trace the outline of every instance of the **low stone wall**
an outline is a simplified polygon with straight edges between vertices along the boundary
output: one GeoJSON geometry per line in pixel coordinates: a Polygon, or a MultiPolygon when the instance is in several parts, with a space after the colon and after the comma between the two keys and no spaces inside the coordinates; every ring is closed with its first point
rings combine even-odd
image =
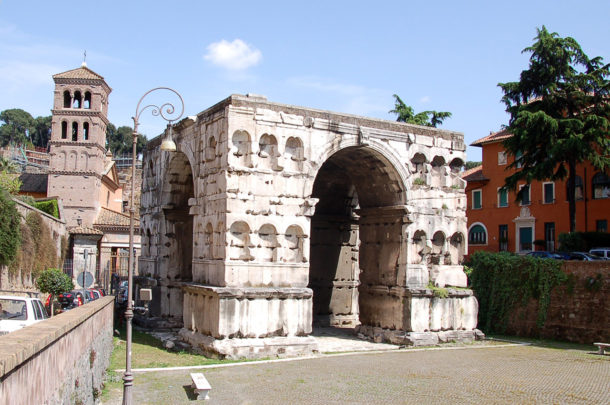
{"type": "Polygon", "coordinates": [[[113,297],[105,297],[12,333],[0,337],[0,404],[96,404],[101,393],[104,373],[108,366],[112,347],[113,317],[113,297]]]}
{"type": "Polygon", "coordinates": [[[519,336],[548,338],[588,344],[595,342],[610,342],[610,262],[564,262],[562,269],[570,277],[567,284],[553,289],[548,309],[546,322],[542,328],[538,328],[536,324],[538,313],[538,300],[532,300],[524,307],[517,308],[513,313],[508,324],[507,333],[519,336]]]}

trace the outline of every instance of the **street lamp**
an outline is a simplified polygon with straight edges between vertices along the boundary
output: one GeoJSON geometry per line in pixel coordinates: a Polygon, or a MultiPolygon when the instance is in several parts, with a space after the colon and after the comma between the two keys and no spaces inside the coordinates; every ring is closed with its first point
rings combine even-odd
{"type": "Polygon", "coordinates": [[[153,116],[160,116],[168,122],[168,136],[162,143],[161,150],[176,151],[176,146],[172,139],[172,122],[182,117],[184,110],[184,103],[180,94],[171,88],[165,87],[157,87],[146,92],[140,99],[137,105],[135,116],[132,118],[134,122],[134,128],[132,136],[131,189],[129,212],[130,218],[129,251],[128,266],[128,280],[127,307],[125,312],[126,326],[126,367],[124,375],[123,405],[132,405],[132,397],[133,375],[131,369],[132,333],[133,305],[133,280],[134,250],[134,205],[136,161],[136,146],[137,142],[139,121],[141,113],[150,108],[153,116]],[[179,98],[181,110],[179,114],[176,113],[176,109],[173,104],[168,102],[161,105],[150,104],[140,107],[143,101],[149,94],[161,90],[165,90],[173,93],[179,98]]]}

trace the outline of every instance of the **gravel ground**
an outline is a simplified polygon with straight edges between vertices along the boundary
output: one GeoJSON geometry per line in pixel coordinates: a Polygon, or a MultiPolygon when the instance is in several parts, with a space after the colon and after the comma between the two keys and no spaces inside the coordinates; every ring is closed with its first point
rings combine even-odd
{"type": "MultiPolygon", "coordinates": [[[[587,351],[554,349],[531,346],[496,346],[453,347],[425,350],[398,350],[352,354],[324,355],[315,358],[257,364],[242,363],[237,366],[182,370],[135,373],[133,400],[135,404],[373,404],[382,403],[412,404],[469,403],[500,404],[512,403],[545,404],[610,404],[610,356],[599,356],[587,351]],[[203,372],[212,387],[209,401],[197,401],[191,387],[190,372],[203,372]]],[[[114,392],[108,404],[120,404],[122,392],[114,392]]]]}

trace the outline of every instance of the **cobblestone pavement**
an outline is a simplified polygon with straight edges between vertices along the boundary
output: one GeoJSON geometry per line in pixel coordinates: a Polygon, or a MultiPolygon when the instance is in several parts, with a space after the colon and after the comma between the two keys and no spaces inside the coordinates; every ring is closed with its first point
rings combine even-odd
{"type": "MultiPolygon", "coordinates": [[[[446,348],[427,350],[400,350],[342,355],[326,355],[315,358],[260,364],[243,363],[237,366],[199,370],[159,371],[134,374],[134,404],[369,404],[388,403],[408,404],[473,403],[496,404],[610,404],[610,356],[599,356],[586,351],[543,348],[534,346],[473,346],[464,348],[446,348]],[[190,372],[203,372],[212,387],[209,401],[197,401],[190,388],[190,372]]],[[[119,396],[107,403],[117,404],[122,401],[119,396]]]]}

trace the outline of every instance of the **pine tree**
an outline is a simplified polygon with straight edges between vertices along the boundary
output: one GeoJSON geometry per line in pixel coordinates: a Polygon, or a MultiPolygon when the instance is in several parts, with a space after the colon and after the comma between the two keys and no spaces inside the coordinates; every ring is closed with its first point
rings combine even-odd
{"type": "Polygon", "coordinates": [[[571,232],[576,230],[575,213],[576,165],[589,160],[598,170],[605,170],[610,164],[610,106],[609,101],[610,83],[608,79],[610,75],[609,64],[604,64],[601,57],[589,58],[573,38],[560,38],[557,33],[549,33],[544,25],[537,33],[534,44],[522,52],[531,54],[528,69],[522,71],[518,82],[498,83],[504,93],[503,100],[511,117],[507,128],[513,136],[504,141],[506,151],[516,159],[509,167],[518,170],[505,179],[506,187],[515,190],[519,182],[524,181],[528,184],[534,180],[568,180],[568,192],[570,227],[571,232]]]}

